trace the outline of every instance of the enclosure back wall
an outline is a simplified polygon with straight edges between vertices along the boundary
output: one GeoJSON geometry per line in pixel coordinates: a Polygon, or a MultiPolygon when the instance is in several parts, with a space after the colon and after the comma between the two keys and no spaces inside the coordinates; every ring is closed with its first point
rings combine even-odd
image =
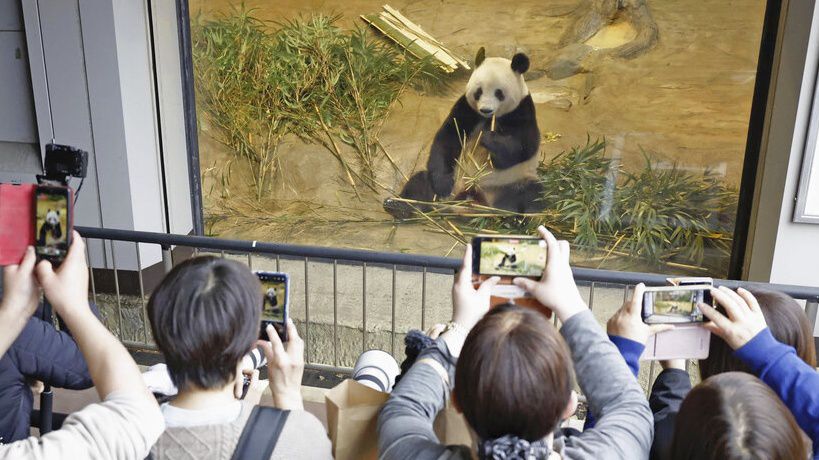
{"type": "MultiPolygon", "coordinates": [[[[381,14],[383,3],[370,1],[331,2],[255,0],[238,6],[226,1],[190,1],[192,39],[206,232],[218,236],[442,255],[462,253],[462,242],[477,232],[528,233],[541,221],[577,245],[574,263],[592,267],[724,276],[727,272],[766,2],[757,0],[676,2],[655,0],[521,1],[502,5],[487,1],[403,1],[389,4],[398,14],[430,35],[426,42],[441,44],[472,68],[478,48],[485,47],[487,56],[510,58],[517,52],[527,53],[532,65],[524,76],[534,103],[541,140],[537,176],[542,186],[537,213],[520,215],[481,200],[479,193],[435,197],[430,203],[411,203],[417,212],[399,222],[383,209],[383,200],[396,197],[412,173],[424,170],[435,135],[463,91],[472,70],[441,71],[433,57],[415,57],[359,17],[381,14]]],[[[475,192],[492,164],[471,155],[481,140],[472,131],[462,138],[461,161],[473,166],[456,179],[459,190],[475,192]]]]}

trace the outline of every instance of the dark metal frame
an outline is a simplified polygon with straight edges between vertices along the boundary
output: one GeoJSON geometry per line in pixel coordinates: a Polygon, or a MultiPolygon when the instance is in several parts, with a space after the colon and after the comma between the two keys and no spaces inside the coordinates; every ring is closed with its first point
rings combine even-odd
{"type": "Polygon", "coordinates": [[[183,94],[183,105],[188,162],[193,230],[193,235],[204,235],[203,201],[202,197],[198,138],[198,134],[195,96],[194,73],[192,58],[192,53],[190,19],[188,0],[176,0],[176,6],[183,94]]]}
{"type": "Polygon", "coordinates": [[[776,52],[776,46],[783,0],[768,0],[763,23],[755,84],[749,123],[738,201],[738,205],[728,272],[728,279],[742,279],[747,251],[749,231],[761,151],[764,135],[765,121],[776,52]]]}
{"type": "MultiPolygon", "coordinates": [[[[320,260],[353,262],[373,266],[381,265],[407,267],[420,267],[427,270],[434,269],[456,272],[460,267],[462,262],[458,259],[423,255],[316,246],[299,245],[228,239],[209,237],[87,227],[74,227],[84,238],[140,243],[156,244],[167,250],[175,246],[190,247],[229,253],[240,253],[263,254],[300,258],[308,258],[312,261],[320,260]]],[[[574,267],[572,272],[578,281],[627,285],[642,283],[649,285],[667,285],[667,275],[640,272],[620,271],[574,267]]],[[[743,287],[751,289],[777,290],[798,299],[810,299],[819,301],[819,288],[815,287],[730,280],[716,280],[715,284],[732,288],[743,287]]]]}

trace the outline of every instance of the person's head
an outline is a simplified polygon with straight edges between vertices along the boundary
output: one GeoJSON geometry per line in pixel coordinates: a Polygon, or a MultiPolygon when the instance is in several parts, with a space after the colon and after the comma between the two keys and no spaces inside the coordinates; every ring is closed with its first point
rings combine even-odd
{"type": "Polygon", "coordinates": [[[233,381],[239,361],[251,349],[259,334],[262,299],[260,283],[247,266],[230,260],[208,256],[190,259],[174,268],[152,293],[147,308],[154,339],[164,356],[173,382],[182,391],[190,389],[214,389],[221,388],[233,381]]]}
{"type": "MultiPolygon", "coordinates": [[[[795,348],[797,355],[812,367],[816,367],[816,356],[811,325],[803,309],[794,299],[783,292],[761,291],[751,291],[759,304],[767,325],[774,337],[780,342],[795,348]]],[[[734,350],[722,339],[712,334],[710,342],[708,358],[699,361],[701,378],[705,379],[720,373],[733,371],[750,372],[749,368],[733,355],[734,350]]]]}
{"type": "Polygon", "coordinates": [[[544,315],[534,310],[506,304],[490,310],[472,329],[466,339],[457,363],[453,396],[456,405],[480,439],[488,440],[510,435],[529,441],[536,441],[553,432],[560,421],[573,412],[572,389],[573,382],[571,356],[567,346],[556,330],[544,315]]]}
{"type": "Polygon", "coordinates": [[[683,402],[676,418],[671,454],[673,460],[743,459],[754,458],[776,460],[807,458],[807,444],[794,418],[775,393],[755,376],[741,372],[728,372],[707,379],[691,390],[683,402]]]}

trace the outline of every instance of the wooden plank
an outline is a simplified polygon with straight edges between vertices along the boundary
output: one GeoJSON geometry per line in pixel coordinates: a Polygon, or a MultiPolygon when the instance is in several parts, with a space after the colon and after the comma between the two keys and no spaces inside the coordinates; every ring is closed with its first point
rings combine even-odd
{"type": "Polygon", "coordinates": [[[370,15],[360,15],[361,19],[363,20],[400,46],[407,50],[411,54],[417,58],[421,59],[427,56],[431,56],[438,61],[438,66],[447,73],[451,73],[457,68],[448,63],[444,62],[441,58],[427,48],[429,44],[421,40],[416,36],[410,37],[408,33],[400,29],[379,15],[372,14],[370,15]]]}
{"type": "Polygon", "coordinates": [[[419,36],[424,38],[440,48],[455,60],[459,65],[467,70],[471,70],[469,64],[464,60],[460,58],[443,45],[443,43],[438,40],[427,32],[419,25],[416,24],[407,18],[396,9],[385,3],[382,8],[399,22],[419,36]]]}
{"type": "Polygon", "coordinates": [[[456,70],[457,70],[459,64],[455,59],[444,50],[437,46],[428,42],[423,38],[408,30],[399,23],[393,18],[387,14],[382,12],[379,17],[388,22],[394,29],[426,50],[437,59],[456,70]]]}

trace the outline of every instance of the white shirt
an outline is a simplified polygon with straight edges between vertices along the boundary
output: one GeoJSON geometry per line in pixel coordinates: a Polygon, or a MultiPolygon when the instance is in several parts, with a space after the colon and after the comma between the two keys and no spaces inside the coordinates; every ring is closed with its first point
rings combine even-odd
{"type": "Polygon", "coordinates": [[[238,419],[242,408],[241,401],[237,400],[229,404],[198,410],[187,409],[176,407],[168,403],[164,403],[160,407],[166,426],[170,428],[199,426],[231,423],[238,419]]]}

